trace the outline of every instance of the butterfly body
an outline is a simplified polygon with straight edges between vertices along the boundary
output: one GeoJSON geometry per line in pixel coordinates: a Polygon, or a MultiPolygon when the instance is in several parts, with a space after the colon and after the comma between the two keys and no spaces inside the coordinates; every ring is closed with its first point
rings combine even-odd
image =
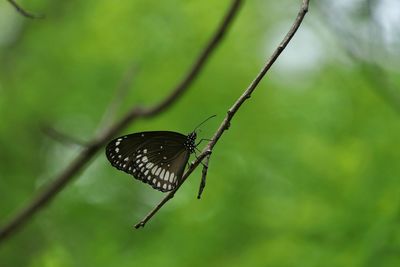
{"type": "Polygon", "coordinates": [[[165,192],[173,190],[179,182],[182,176],[191,153],[195,151],[196,146],[195,141],[197,136],[195,130],[187,135],[169,131],[153,131],[149,132],[143,132],[131,134],[119,137],[111,141],[106,148],[106,155],[112,166],[129,174],[158,190],[165,192]]]}

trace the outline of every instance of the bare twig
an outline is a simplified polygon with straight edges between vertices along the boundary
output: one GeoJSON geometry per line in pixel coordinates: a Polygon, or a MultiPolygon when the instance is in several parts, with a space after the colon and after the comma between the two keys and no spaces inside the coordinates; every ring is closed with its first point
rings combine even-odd
{"type": "Polygon", "coordinates": [[[137,64],[132,64],[124,73],[115,90],[115,94],[113,99],[108,106],[105,111],[98,128],[98,133],[102,132],[106,128],[110,127],[112,123],[115,119],[117,112],[120,107],[125,99],[133,82],[135,74],[137,70],[137,64]]]}
{"type": "Polygon", "coordinates": [[[48,136],[53,139],[65,145],[75,145],[83,147],[87,146],[87,143],[76,138],[65,134],[59,131],[52,127],[47,126],[43,126],[45,127],[42,127],[42,131],[48,136]]]}
{"type": "MultiPolygon", "coordinates": [[[[106,109],[102,118],[99,124],[97,132],[100,132],[111,125],[114,119],[118,109],[121,105],[123,100],[125,99],[129,89],[132,83],[133,78],[133,74],[136,68],[133,64],[128,70],[126,70],[123,76],[119,82],[115,90],[115,95],[109,105],[106,109]]],[[[48,126],[43,126],[42,130],[46,135],[55,140],[65,145],[75,145],[85,147],[88,145],[86,142],[79,140],[79,139],[59,131],[52,127],[48,126]]]]}
{"type": "MultiPolygon", "coordinates": [[[[379,42],[383,37],[377,38],[378,34],[383,32],[377,25],[377,22],[372,19],[374,14],[369,14],[371,22],[369,23],[368,28],[370,32],[369,37],[369,42],[371,45],[367,51],[363,51],[359,44],[365,41],[356,33],[360,34],[359,32],[349,30],[349,27],[340,22],[334,14],[331,9],[326,8],[318,1],[316,6],[322,14],[322,18],[332,30],[333,35],[336,37],[337,42],[350,59],[357,64],[361,72],[364,72],[366,78],[373,89],[382,100],[398,114],[400,114],[400,99],[399,88],[391,81],[388,73],[373,57],[374,53],[378,53],[384,51],[382,44],[372,45],[372,43],[379,42]],[[369,58],[368,58],[364,55],[369,55],[369,58]]],[[[368,9],[370,13],[372,12],[373,7],[369,6],[368,9]]],[[[368,1],[369,4],[372,4],[368,1]]]]}
{"type": "MultiPolygon", "coordinates": [[[[103,117],[100,122],[98,128],[98,132],[101,132],[105,128],[109,127],[111,123],[114,118],[118,108],[121,104],[123,100],[126,96],[133,79],[133,73],[135,69],[133,66],[127,70],[118,84],[116,88],[116,92],[114,98],[104,113],[103,117]]],[[[52,127],[48,126],[43,126],[42,130],[46,135],[55,140],[65,145],[75,145],[84,147],[88,144],[76,138],[61,132],[52,127]]]]}
{"type": "Polygon", "coordinates": [[[381,99],[399,115],[400,115],[400,92],[399,87],[395,85],[393,81],[391,80],[387,71],[383,67],[376,63],[372,62],[365,62],[359,59],[360,69],[365,73],[365,78],[368,79],[371,85],[381,99]]]}
{"type": "Polygon", "coordinates": [[[228,111],[226,116],[219,127],[211,140],[207,145],[203,151],[193,163],[183,176],[177,187],[161,200],[162,201],[139,222],[135,226],[135,228],[144,227],[147,222],[156,214],[165,203],[172,199],[175,193],[186,180],[188,177],[206,156],[210,155],[214,147],[225,131],[229,128],[231,120],[244,102],[251,97],[252,92],[254,91],[259,83],[288,44],[296,32],[304,18],[308,10],[309,4],[309,0],[303,0],[303,2],[299,12],[291,28],[265,65],[243,93],[228,111]]]}
{"type": "Polygon", "coordinates": [[[44,18],[44,15],[36,15],[32,13],[27,11],[24,9],[18,4],[13,0],[8,0],[8,1],[18,12],[19,13],[25,17],[33,19],[39,19],[44,18]]]}
{"type": "Polygon", "coordinates": [[[208,169],[209,161],[211,154],[207,155],[209,156],[206,156],[203,162],[202,177],[201,182],[200,184],[197,198],[200,199],[203,191],[205,187],[206,183],[206,178],[208,169]]]}
{"type": "Polygon", "coordinates": [[[0,242],[3,241],[14,233],[21,227],[28,222],[31,217],[53,199],[72,179],[88,165],[90,161],[108,141],[112,138],[125,127],[140,118],[145,118],[154,116],[165,110],[178,100],[189,87],[200,72],[211,55],[223,38],[239,9],[242,0],[233,0],[225,16],[216,31],[192,66],[189,71],[180,83],[172,89],[170,94],[164,99],[154,106],[149,108],[135,107],[111,127],[107,129],[100,135],[89,143],[75,159],[58,175],[54,179],[47,187],[34,198],[21,210],[4,225],[0,230],[0,242]]]}

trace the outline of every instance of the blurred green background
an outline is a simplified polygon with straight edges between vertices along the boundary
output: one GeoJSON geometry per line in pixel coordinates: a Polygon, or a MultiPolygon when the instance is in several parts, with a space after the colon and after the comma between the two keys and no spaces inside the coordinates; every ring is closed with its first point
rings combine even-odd
{"type": "MultiPolygon", "coordinates": [[[[167,205],[140,231],[131,227],[162,198],[162,194],[110,166],[102,152],[91,165],[19,232],[0,245],[0,266],[62,267],[67,266],[378,266],[400,266],[400,166],[399,162],[400,110],[400,4],[397,0],[368,1],[327,1],[312,1],[309,13],[297,34],[252,97],[237,114],[230,128],[217,145],[211,159],[206,189],[200,202],[196,197],[201,174],[198,169],[167,205]]],[[[80,1],[20,0],[27,10],[47,15],[44,20],[29,20],[22,17],[5,1],[0,1],[0,226],[4,223],[70,162],[79,151],[79,147],[62,145],[42,132],[44,124],[82,140],[89,140],[95,134],[124,74],[134,64],[133,82],[116,116],[120,116],[134,104],[150,105],[162,99],[183,76],[217,26],[231,1],[196,1],[94,0],[80,1]]],[[[229,108],[251,81],[287,31],[299,10],[300,0],[274,1],[254,0],[245,2],[230,31],[187,94],[168,111],[153,119],[139,121],[122,133],[149,130],[169,130],[188,133],[202,120],[213,114],[219,115],[202,127],[201,137],[211,136],[229,108]]]]}

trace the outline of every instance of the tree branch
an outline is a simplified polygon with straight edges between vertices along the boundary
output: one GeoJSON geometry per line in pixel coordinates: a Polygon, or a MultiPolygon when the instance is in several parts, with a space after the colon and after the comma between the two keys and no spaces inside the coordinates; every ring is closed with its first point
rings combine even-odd
{"type": "Polygon", "coordinates": [[[13,0],[7,0],[17,11],[19,13],[23,16],[29,18],[33,19],[37,19],[44,18],[44,16],[42,15],[36,15],[27,11],[24,9],[18,4],[13,0]]]}
{"type": "Polygon", "coordinates": [[[237,13],[242,2],[241,0],[233,0],[225,16],[216,31],[192,66],[189,71],[180,83],[176,87],[172,89],[170,94],[164,100],[152,107],[147,108],[139,107],[135,107],[111,127],[107,129],[96,138],[89,142],[87,147],[83,148],[82,152],[59,174],[54,179],[47,187],[34,198],[20,211],[5,224],[0,230],[0,243],[13,234],[26,223],[27,223],[31,217],[48,203],[79,173],[88,165],[90,161],[108,141],[112,138],[125,127],[140,118],[145,118],[155,116],[168,108],[179,99],[192,83],[198,75],[211,55],[223,38],[237,13]]]}
{"type": "Polygon", "coordinates": [[[177,185],[175,189],[167,194],[160,202],[157,206],[150,211],[141,221],[134,226],[136,229],[142,227],[144,227],[148,220],[149,220],[157,213],[160,208],[164,206],[164,204],[174,197],[175,192],[177,191],[188,177],[197,167],[205,157],[211,154],[211,150],[204,150],[195,161],[191,164],[189,168],[184,174],[181,179],[181,182],[177,185]]]}
{"type": "Polygon", "coordinates": [[[115,90],[115,94],[112,100],[109,105],[106,109],[100,123],[99,124],[97,133],[101,133],[105,129],[111,126],[113,121],[114,121],[117,113],[124,100],[125,100],[130,88],[132,85],[137,68],[137,64],[133,63],[124,73],[115,90]]]}
{"type": "MultiPolygon", "coordinates": [[[[332,14],[336,14],[331,9],[325,8],[323,4],[318,1],[316,6],[322,14],[322,18],[327,24],[336,38],[338,44],[339,44],[350,59],[357,64],[360,70],[372,86],[373,89],[380,98],[400,116],[400,98],[399,89],[391,80],[387,70],[380,65],[373,57],[375,51],[384,52],[384,47],[382,43],[375,45],[371,45],[368,50],[364,51],[360,48],[359,44],[366,41],[359,35],[359,32],[349,30],[348,25],[344,25],[332,14]],[[369,57],[365,58],[367,54],[369,57]]],[[[377,37],[376,33],[382,32],[382,29],[377,26],[377,22],[373,19],[374,15],[372,14],[367,14],[370,16],[369,20],[371,21],[368,26],[369,34],[369,41],[371,44],[377,42],[382,42],[382,36],[377,37]]],[[[370,6],[368,8],[370,13],[374,8],[370,6]]]]}
{"type": "Polygon", "coordinates": [[[52,127],[48,126],[43,126],[42,129],[43,133],[54,140],[59,142],[62,144],[70,146],[71,145],[84,147],[88,145],[83,141],[71,136],[65,134],[59,131],[52,127]]]}
{"type": "Polygon", "coordinates": [[[207,175],[209,162],[211,154],[210,154],[206,156],[203,163],[202,176],[201,182],[199,188],[197,199],[201,199],[201,196],[205,187],[206,183],[206,177],[207,175]]]}
{"type": "Polygon", "coordinates": [[[251,97],[251,95],[267,72],[288,44],[296,32],[304,18],[308,10],[309,4],[309,0],[304,0],[295,21],[286,35],[279,45],[275,50],[272,55],[253,81],[252,81],[248,87],[228,111],[226,116],[215,133],[213,137],[202,152],[185,173],[177,187],[161,200],[162,201],[139,222],[133,227],[137,228],[144,227],[147,222],[160,210],[162,206],[172,199],[175,193],[186,180],[188,177],[206,156],[210,155],[214,147],[223,134],[229,127],[232,119],[245,101],[251,97]]]}

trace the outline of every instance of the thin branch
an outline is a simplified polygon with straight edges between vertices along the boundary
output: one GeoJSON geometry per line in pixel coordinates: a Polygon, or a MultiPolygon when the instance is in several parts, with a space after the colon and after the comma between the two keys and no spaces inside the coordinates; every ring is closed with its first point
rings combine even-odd
{"type": "Polygon", "coordinates": [[[126,70],[118,84],[115,90],[115,94],[112,100],[104,113],[103,117],[100,122],[98,128],[98,133],[102,132],[106,128],[110,127],[115,119],[117,113],[124,100],[125,100],[130,88],[132,85],[136,71],[137,71],[137,65],[134,63],[126,70]]]}
{"type": "Polygon", "coordinates": [[[154,106],[149,108],[135,107],[110,128],[105,130],[103,133],[89,143],[67,167],[58,175],[54,179],[46,188],[35,197],[21,210],[6,223],[0,230],[0,242],[9,237],[25,224],[40,210],[48,203],[78,174],[89,164],[91,159],[97,154],[104,145],[119,132],[128,125],[140,118],[144,118],[154,116],[165,110],[178,100],[189,87],[203,68],[205,64],[222,40],[239,10],[242,0],[233,0],[225,16],[219,25],[215,33],[206,45],[206,46],[181,82],[176,86],[166,98],[154,106]]]}
{"type": "Polygon", "coordinates": [[[164,206],[164,204],[174,197],[175,192],[179,189],[184,182],[197,167],[202,161],[205,157],[211,154],[211,150],[204,150],[199,156],[190,166],[188,170],[186,171],[182,177],[181,182],[177,185],[175,189],[167,194],[160,202],[157,206],[150,211],[141,221],[134,226],[137,229],[141,227],[144,227],[148,220],[149,220],[157,213],[160,208],[164,206]]]}
{"type": "Polygon", "coordinates": [[[208,169],[209,161],[211,154],[207,155],[209,156],[206,156],[203,162],[202,177],[201,182],[199,188],[197,199],[200,199],[206,184],[206,178],[208,169]]]}
{"type": "MultiPolygon", "coordinates": [[[[372,87],[380,98],[400,116],[400,98],[399,89],[390,79],[388,72],[377,62],[372,58],[367,59],[360,54],[360,48],[359,44],[363,41],[354,32],[349,30],[348,27],[343,27],[343,24],[338,21],[336,16],[332,16],[333,12],[323,7],[325,6],[318,1],[316,6],[322,14],[322,17],[332,30],[332,32],[336,37],[337,42],[343,49],[349,58],[359,66],[360,70],[368,80],[372,87]]],[[[370,42],[377,42],[377,32],[380,33],[382,29],[376,29],[376,22],[369,24],[368,29],[373,32],[370,36],[370,42]]],[[[382,52],[382,48],[380,44],[378,49],[374,49],[378,46],[374,46],[366,52],[364,54],[372,55],[375,50],[382,52]]]]}
{"type": "Polygon", "coordinates": [[[365,78],[369,80],[369,82],[378,96],[384,101],[386,105],[390,107],[395,112],[400,116],[400,91],[399,89],[390,78],[388,73],[383,67],[376,63],[363,61],[360,58],[358,63],[359,63],[361,71],[365,74],[365,78]]]}
{"type": "Polygon", "coordinates": [[[44,15],[36,15],[32,13],[27,11],[24,9],[18,4],[13,0],[8,0],[8,1],[17,11],[19,13],[23,16],[28,18],[35,19],[39,19],[44,18],[44,15]]]}
{"type": "Polygon", "coordinates": [[[161,200],[162,201],[139,222],[135,226],[135,228],[144,227],[147,222],[160,210],[162,206],[172,199],[175,193],[186,180],[188,177],[206,156],[210,155],[214,147],[225,131],[229,128],[231,120],[244,102],[251,97],[252,92],[254,91],[259,83],[288,44],[300,26],[308,10],[309,4],[309,0],[304,0],[295,21],[286,35],[278,47],[277,47],[268,61],[248,87],[228,111],[226,116],[219,127],[211,140],[207,145],[203,151],[194,162],[183,176],[177,187],[161,200]]]}
{"type": "MultiPolygon", "coordinates": [[[[116,87],[115,91],[115,95],[109,105],[106,109],[104,113],[103,117],[100,121],[97,132],[99,133],[105,128],[109,127],[114,119],[118,109],[121,105],[126,96],[131,85],[133,80],[133,75],[136,70],[136,66],[133,65],[127,69],[116,87]]],[[[67,145],[75,145],[83,147],[87,147],[87,143],[76,138],[61,132],[52,127],[48,126],[43,126],[42,130],[46,135],[62,144],[67,145]]]]}
{"type": "Polygon", "coordinates": [[[231,5],[218,30],[210,41],[205,48],[198,59],[192,67],[188,74],[183,78],[181,82],[176,88],[173,93],[168,96],[165,100],[158,105],[149,109],[143,110],[146,117],[150,117],[159,113],[160,112],[165,110],[170,107],[172,102],[178,97],[179,97],[185,92],[187,87],[192,83],[197,76],[198,71],[202,68],[211,53],[216,47],[220,42],[224,36],[237,13],[243,1],[241,0],[233,0],[231,5]]]}
{"type": "MultiPolygon", "coordinates": [[[[100,121],[97,132],[100,132],[111,125],[114,119],[118,109],[121,105],[126,96],[131,85],[133,80],[133,75],[136,70],[136,66],[132,65],[131,67],[126,70],[123,76],[119,82],[115,90],[115,95],[109,105],[106,109],[104,113],[103,117],[100,121]]],[[[65,145],[73,145],[77,146],[86,147],[87,143],[76,138],[59,131],[52,127],[48,126],[44,126],[42,129],[43,133],[54,140],[59,142],[65,145]]]]}
{"type": "Polygon", "coordinates": [[[76,138],[65,134],[59,131],[54,128],[47,126],[43,126],[42,129],[43,133],[50,137],[51,138],[65,145],[74,145],[78,146],[83,147],[87,146],[87,143],[76,138]]]}

